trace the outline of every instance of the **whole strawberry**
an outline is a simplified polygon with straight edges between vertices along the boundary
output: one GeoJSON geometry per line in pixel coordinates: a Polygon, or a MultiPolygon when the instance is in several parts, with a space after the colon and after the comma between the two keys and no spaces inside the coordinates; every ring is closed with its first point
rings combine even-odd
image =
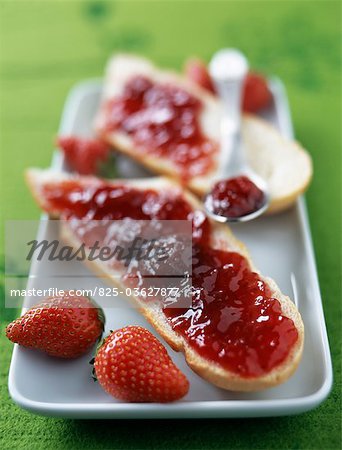
{"type": "Polygon", "coordinates": [[[113,162],[110,157],[111,154],[109,146],[104,142],[97,139],[87,139],[74,136],[67,136],[57,138],[57,144],[64,154],[66,160],[72,170],[83,175],[88,175],[113,176],[114,174],[113,162]]]}
{"type": "Polygon", "coordinates": [[[131,402],[169,402],[177,400],[187,394],[189,387],[189,382],[183,373],[175,366],[163,345],[147,330],[138,326],[128,326],[113,332],[104,340],[97,353],[94,363],[94,371],[98,381],[106,392],[119,399],[131,402]]]}
{"type": "MultiPolygon", "coordinates": [[[[267,80],[263,75],[253,72],[249,72],[246,77],[245,82],[243,96],[242,108],[244,112],[256,113],[260,110],[269,106],[272,101],[272,94],[268,87],[267,80]]],[[[184,70],[186,76],[198,85],[213,94],[215,94],[215,88],[212,81],[206,64],[201,60],[197,58],[193,58],[186,61],[184,70]]]]}
{"type": "Polygon", "coordinates": [[[64,358],[74,358],[79,356],[88,351],[102,335],[104,324],[104,318],[102,310],[96,306],[86,297],[74,296],[67,293],[62,297],[49,297],[43,302],[35,306],[29,310],[21,317],[15,320],[6,327],[6,334],[8,339],[25,347],[37,349],[41,350],[52,356],[64,358]]]}

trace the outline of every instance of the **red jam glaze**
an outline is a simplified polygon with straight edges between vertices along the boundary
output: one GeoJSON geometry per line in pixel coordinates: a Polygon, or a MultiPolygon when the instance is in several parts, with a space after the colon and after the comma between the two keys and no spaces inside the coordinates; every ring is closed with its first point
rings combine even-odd
{"type": "Polygon", "coordinates": [[[198,210],[194,211],[185,199],[169,190],[160,192],[150,189],[141,190],[121,185],[110,186],[104,182],[85,187],[76,181],[68,181],[57,184],[46,184],[41,195],[47,200],[48,210],[62,212],[61,217],[65,219],[74,218],[78,219],[97,220],[105,219],[110,220],[120,220],[126,218],[138,220],[148,220],[152,219],[163,220],[192,220],[193,226],[193,242],[207,244],[210,231],[210,224],[204,213],[198,210]]]}
{"type": "Polygon", "coordinates": [[[258,210],[264,205],[265,199],[264,193],[246,176],[237,177],[219,181],[214,186],[210,194],[207,198],[208,206],[215,214],[232,218],[244,216],[258,210]]]}
{"type": "Polygon", "coordinates": [[[285,360],[298,337],[298,332],[292,320],[282,315],[279,301],[271,297],[269,288],[249,266],[247,260],[238,253],[216,250],[205,246],[195,245],[193,249],[192,277],[193,293],[191,309],[168,308],[164,311],[173,329],[183,335],[188,343],[204,358],[214,361],[224,368],[245,377],[256,377],[265,374],[285,360]]]}
{"type": "Polygon", "coordinates": [[[136,76],[126,83],[122,95],[109,101],[106,106],[107,120],[105,130],[119,130],[130,135],[139,149],[144,153],[149,153],[157,156],[170,158],[177,167],[182,178],[190,178],[198,175],[202,175],[214,168],[214,162],[213,155],[218,149],[217,145],[202,133],[199,117],[201,113],[202,105],[200,101],[186,91],[178,87],[167,84],[156,83],[144,76],[136,76]]]}
{"type": "Polygon", "coordinates": [[[157,192],[151,189],[142,191],[125,186],[110,186],[104,182],[95,187],[85,187],[74,181],[45,186],[42,194],[53,210],[63,211],[63,216],[67,218],[108,219],[114,220],[123,218],[146,219],[193,220],[192,301],[192,308],[165,308],[164,313],[173,329],[183,335],[188,343],[202,356],[243,377],[256,377],[267,373],[284,361],[298,338],[298,332],[292,320],[282,315],[281,306],[278,300],[271,297],[270,289],[249,266],[248,261],[238,253],[212,249],[210,245],[210,224],[202,212],[194,210],[182,196],[170,192],[157,192]]]}

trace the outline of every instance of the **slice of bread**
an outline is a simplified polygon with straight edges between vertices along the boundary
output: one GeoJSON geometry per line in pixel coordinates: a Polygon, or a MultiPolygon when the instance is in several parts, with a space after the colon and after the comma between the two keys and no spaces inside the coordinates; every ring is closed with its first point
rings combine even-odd
{"type": "MultiPolygon", "coordinates": [[[[302,355],[304,339],[304,326],[298,310],[289,298],[281,293],[276,283],[271,279],[260,275],[254,266],[246,248],[240,241],[235,238],[228,226],[211,221],[211,247],[236,252],[244,256],[248,261],[253,271],[257,272],[268,285],[274,298],[278,299],[281,305],[283,315],[293,320],[298,333],[298,338],[284,361],[266,374],[258,377],[246,378],[223,368],[217,364],[199,355],[186,341],[183,337],[172,329],[161,309],[161,304],[147,303],[135,297],[131,299],[146,318],[173,349],[183,352],[189,366],[202,377],[212,383],[222,388],[237,391],[256,391],[275,386],[287,380],[297,368],[302,355]]],[[[94,177],[80,177],[50,170],[29,169],[26,174],[27,182],[34,197],[40,206],[53,217],[57,217],[63,212],[52,207],[44,196],[44,187],[48,185],[57,187],[67,181],[77,180],[81,186],[98,186],[104,182],[94,177]]],[[[161,177],[141,180],[119,180],[107,181],[112,186],[124,184],[139,189],[153,189],[159,192],[164,191],[182,195],[194,209],[202,209],[200,202],[191,194],[183,189],[175,182],[169,179],[161,177]]],[[[121,289],[125,288],[106,263],[97,261],[87,262],[92,270],[106,279],[109,283],[121,289]]],[[[78,248],[80,243],[68,226],[64,224],[63,231],[63,237],[69,244],[78,248]]]]}
{"type": "MultiPolygon", "coordinates": [[[[157,156],[151,153],[139,151],[130,135],[119,130],[108,131],[105,126],[107,113],[104,106],[109,99],[115,98],[122,93],[124,87],[128,80],[138,75],[144,75],[156,83],[169,84],[183,88],[202,102],[203,107],[199,119],[204,134],[215,143],[220,143],[220,126],[222,114],[221,104],[216,97],[193,83],[185,77],[169,71],[159,70],[146,59],[130,55],[120,54],[110,59],[106,72],[101,105],[95,121],[95,128],[100,135],[116,149],[134,159],[157,174],[163,174],[179,179],[179,168],[168,158],[157,156]]],[[[294,203],[297,197],[305,191],[309,184],[312,174],[312,165],[310,156],[299,144],[283,138],[276,129],[265,121],[252,115],[245,115],[242,120],[242,134],[247,158],[252,168],[267,181],[269,187],[271,199],[268,213],[278,212],[287,208],[294,203]]],[[[203,175],[193,177],[186,180],[187,187],[199,196],[205,195],[210,189],[217,175],[217,168],[203,175]]],[[[220,166],[220,154],[214,155],[214,164],[216,168],[220,166]]]]}

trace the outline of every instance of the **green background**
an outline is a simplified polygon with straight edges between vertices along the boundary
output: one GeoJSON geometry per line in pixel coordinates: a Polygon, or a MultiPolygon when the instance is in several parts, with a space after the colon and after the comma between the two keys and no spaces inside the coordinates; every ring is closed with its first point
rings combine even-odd
{"type": "Polygon", "coordinates": [[[87,449],[116,448],[340,448],[340,350],[341,346],[340,319],[340,219],[341,87],[340,83],[341,69],[341,5],[339,1],[223,1],[219,2],[149,1],[96,2],[80,1],[1,1],[0,67],[1,79],[0,118],[1,138],[1,208],[4,219],[39,218],[39,213],[23,181],[23,170],[28,166],[49,166],[53,143],[64,102],[69,89],[80,80],[101,75],[107,57],[113,51],[122,50],[142,53],[164,66],[180,68],[186,56],[195,55],[208,59],[215,50],[223,46],[238,46],[248,55],[252,66],[269,74],[277,74],[287,85],[297,137],[312,154],[315,173],[307,198],[325,312],[334,365],[334,388],[329,398],[316,410],[294,417],[246,420],[120,421],[93,421],[67,420],[38,417],[21,410],[8,398],[7,376],[12,346],[3,336],[4,325],[15,317],[17,311],[1,308],[1,446],[6,449],[23,448],[87,449]]]}

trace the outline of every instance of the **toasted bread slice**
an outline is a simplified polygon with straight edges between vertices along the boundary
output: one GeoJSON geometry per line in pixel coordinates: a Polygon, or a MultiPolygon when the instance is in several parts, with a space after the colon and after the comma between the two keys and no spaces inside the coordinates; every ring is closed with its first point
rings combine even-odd
{"type": "MultiPolygon", "coordinates": [[[[214,248],[236,252],[244,256],[249,263],[253,271],[257,272],[270,288],[272,297],[279,300],[283,315],[292,320],[298,332],[298,339],[290,350],[285,360],[269,372],[259,377],[246,378],[224,368],[212,361],[204,358],[178,333],[173,330],[162,311],[160,303],[147,303],[136,297],[131,299],[145,317],[174,350],[183,352],[189,366],[202,377],[212,383],[222,388],[237,391],[256,391],[275,386],[287,380],[296,369],[301,358],[304,340],[304,326],[298,310],[289,298],[281,293],[276,283],[271,279],[260,275],[254,266],[246,248],[240,241],[236,239],[229,228],[225,225],[211,222],[211,229],[210,244],[214,248]]],[[[42,208],[56,218],[63,212],[52,207],[44,195],[44,187],[48,185],[57,186],[69,180],[76,180],[82,186],[99,186],[103,181],[93,177],[79,177],[49,170],[29,169],[26,174],[27,182],[35,199],[42,208]]],[[[119,180],[107,181],[112,186],[125,184],[138,189],[153,189],[159,191],[178,193],[184,197],[194,209],[201,209],[202,207],[198,200],[191,194],[183,189],[175,182],[169,179],[161,177],[141,180],[119,180]]],[[[124,285],[113,273],[106,263],[96,260],[88,263],[93,271],[99,274],[116,287],[123,289],[124,285]]],[[[80,243],[68,226],[64,226],[63,236],[69,244],[78,247],[80,243]]]]}
{"type": "MultiPolygon", "coordinates": [[[[182,88],[201,101],[203,106],[199,119],[203,133],[212,141],[218,144],[220,140],[220,126],[222,114],[221,105],[217,98],[184,77],[175,73],[158,69],[147,60],[142,58],[129,55],[120,54],[111,58],[108,64],[103,91],[102,102],[95,123],[95,128],[100,135],[117,150],[136,160],[144,166],[156,173],[170,176],[177,179],[180,172],[179,168],[168,158],[157,156],[152,153],[139,151],[130,135],[120,130],[110,131],[105,127],[107,115],[105,105],[108,100],[115,98],[121,94],[127,81],[140,74],[147,77],[156,83],[169,84],[182,88]]],[[[244,115],[242,122],[242,132],[247,159],[256,172],[266,180],[269,187],[271,199],[268,213],[281,211],[293,204],[297,197],[305,191],[309,184],[312,174],[312,165],[310,156],[299,144],[283,138],[276,129],[265,121],[252,115],[244,115]]],[[[204,175],[192,177],[185,181],[188,188],[201,197],[209,191],[217,173],[217,169],[220,165],[220,156],[217,152],[213,157],[215,168],[204,175]]]]}

